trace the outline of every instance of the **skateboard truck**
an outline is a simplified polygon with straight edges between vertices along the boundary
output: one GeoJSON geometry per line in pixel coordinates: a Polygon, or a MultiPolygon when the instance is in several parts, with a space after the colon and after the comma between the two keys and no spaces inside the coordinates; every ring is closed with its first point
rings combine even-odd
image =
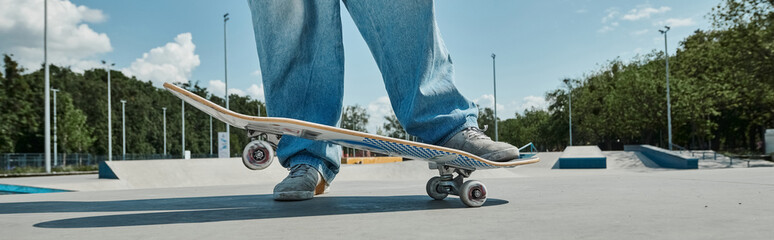
{"type": "Polygon", "coordinates": [[[469,207],[480,207],[486,200],[486,193],[487,193],[485,185],[479,181],[473,180],[464,181],[464,178],[468,178],[474,170],[466,169],[442,164],[438,164],[434,162],[430,162],[429,165],[430,169],[438,169],[439,175],[428,180],[426,187],[427,194],[432,198],[436,200],[441,200],[445,198],[450,194],[459,196],[462,202],[469,207]],[[456,178],[454,175],[456,172],[456,178]]]}
{"type": "Polygon", "coordinates": [[[244,148],[242,156],[243,163],[248,169],[255,170],[261,170],[266,168],[272,164],[277,147],[277,145],[282,135],[270,134],[253,130],[247,130],[247,136],[250,141],[244,148]]]}

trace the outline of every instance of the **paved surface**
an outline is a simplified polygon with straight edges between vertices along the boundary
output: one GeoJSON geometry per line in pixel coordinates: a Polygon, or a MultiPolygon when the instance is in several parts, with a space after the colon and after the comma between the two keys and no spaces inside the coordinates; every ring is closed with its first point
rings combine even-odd
{"type": "MultiPolygon", "coordinates": [[[[481,208],[466,208],[455,196],[436,202],[426,196],[424,187],[427,177],[433,174],[421,162],[352,166],[345,167],[328,194],[304,202],[276,202],[270,199],[273,183],[256,176],[253,184],[236,185],[130,189],[120,186],[113,190],[95,189],[79,192],[0,196],[0,228],[4,239],[228,239],[232,238],[337,239],[487,239],[754,239],[769,239],[774,233],[771,223],[774,219],[774,175],[771,167],[692,170],[666,170],[650,165],[646,158],[630,152],[603,152],[608,158],[608,169],[578,170],[551,169],[560,154],[556,153],[541,153],[542,162],[517,168],[475,172],[472,177],[486,183],[490,199],[481,208]]],[[[45,177],[18,179],[0,179],[0,183],[69,181],[71,186],[102,181],[92,176],[45,177]]]]}

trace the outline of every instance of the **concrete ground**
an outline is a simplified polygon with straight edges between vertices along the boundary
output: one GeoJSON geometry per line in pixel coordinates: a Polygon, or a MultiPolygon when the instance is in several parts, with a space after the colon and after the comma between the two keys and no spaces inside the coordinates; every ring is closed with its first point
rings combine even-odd
{"type": "Polygon", "coordinates": [[[186,176],[181,174],[155,175],[148,173],[143,181],[96,179],[96,175],[0,179],[0,184],[70,187],[80,192],[13,195],[0,195],[0,228],[3,239],[232,239],[436,239],[440,238],[463,239],[745,239],[770,239],[774,234],[771,224],[774,220],[774,169],[766,167],[740,168],[705,168],[697,170],[674,170],[659,168],[643,156],[630,152],[603,152],[608,158],[608,169],[578,170],[552,169],[560,153],[540,153],[541,163],[509,169],[478,171],[471,177],[486,183],[489,198],[483,207],[467,208],[453,195],[442,201],[433,201],[425,193],[425,181],[435,173],[427,169],[426,163],[417,161],[390,164],[345,166],[327,194],[303,202],[275,202],[271,198],[273,186],[283,175],[283,169],[276,167],[229,183],[222,179],[213,180],[221,185],[208,185],[198,181],[188,181],[189,186],[166,187],[146,182],[181,182],[186,176]]]}

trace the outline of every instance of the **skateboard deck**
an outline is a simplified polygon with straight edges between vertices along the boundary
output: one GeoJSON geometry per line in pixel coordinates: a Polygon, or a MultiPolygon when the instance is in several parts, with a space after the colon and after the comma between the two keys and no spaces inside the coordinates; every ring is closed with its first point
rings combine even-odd
{"type": "Polygon", "coordinates": [[[506,162],[498,162],[490,161],[466,152],[434,145],[399,139],[355,131],[294,119],[274,117],[261,117],[245,115],[229,110],[184,89],[166,82],[163,86],[177,97],[215,118],[235,127],[260,132],[272,134],[294,136],[312,140],[322,141],[353,148],[412,159],[429,161],[441,165],[453,166],[459,168],[471,170],[511,167],[539,162],[539,158],[531,154],[523,154],[521,158],[506,162]]]}
{"type": "Polygon", "coordinates": [[[511,167],[538,162],[539,158],[525,153],[521,158],[506,162],[496,162],[484,159],[466,152],[434,145],[376,135],[293,119],[273,117],[259,117],[240,114],[224,108],[204,98],[172,84],[166,83],[163,86],[176,96],[204,112],[234,127],[261,132],[273,134],[294,136],[312,140],[322,141],[353,148],[412,159],[429,161],[437,164],[453,166],[460,168],[472,170],[511,167]]]}

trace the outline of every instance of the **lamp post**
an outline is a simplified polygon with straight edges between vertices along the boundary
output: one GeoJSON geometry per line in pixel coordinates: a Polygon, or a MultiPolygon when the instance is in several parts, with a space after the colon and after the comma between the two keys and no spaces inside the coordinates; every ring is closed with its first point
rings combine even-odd
{"type": "Polygon", "coordinates": [[[168,108],[164,107],[162,108],[163,112],[163,153],[166,158],[167,151],[166,146],[167,148],[166,135],[166,109],[168,108]]]}
{"type": "MultiPolygon", "coordinates": [[[[225,87],[225,91],[226,109],[229,109],[229,99],[228,88],[227,67],[227,51],[226,30],[226,24],[229,19],[228,17],[229,13],[225,13],[223,16],[224,30],[224,71],[225,87]]],[[[226,125],[227,135],[227,147],[230,157],[230,127],[227,123],[226,125]]]]}
{"type": "Polygon", "coordinates": [[[571,98],[572,88],[571,83],[569,79],[563,79],[564,83],[566,84],[568,88],[569,106],[569,146],[572,146],[572,117],[571,98]]]}
{"type": "Polygon", "coordinates": [[[59,90],[57,89],[53,89],[52,87],[51,91],[53,92],[53,146],[53,166],[57,166],[58,165],[58,161],[57,155],[58,151],[57,142],[57,113],[56,108],[57,104],[56,103],[57,99],[56,95],[59,90]]]}
{"type": "Polygon", "coordinates": [[[108,101],[107,107],[108,123],[108,161],[112,161],[112,122],[111,99],[111,74],[110,76],[111,71],[110,67],[115,65],[115,63],[110,63],[109,65],[106,61],[102,60],[102,64],[106,66],[107,76],[107,82],[108,88],[107,93],[108,97],[107,101],[108,101]]]}
{"type": "Polygon", "coordinates": [[[51,145],[50,140],[51,136],[50,107],[50,97],[49,93],[50,89],[49,66],[47,62],[47,0],[44,0],[44,70],[44,103],[44,145],[45,167],[47,173],[51,173],[51,145]]]}
{"type": "Polygon", "coordinates": [[[181,110],[182,134],[181,141],[182,145],[181,150],[182,157],[184,160],[185,156],[185,110],[184,108],[185,104],[184,100],[181,100],[181,110]]]}
{"type": "Polygon", "coordinates": [[[210,144],[209,142],[210,148],[210,155],[213,155],[213,138],[212,121],[212,117],[211,115],[209,119],[210,121],[210,129],[209,134],[210,144]]]}
{"type": "Polygon", "coordinates": [[[497,111],[496,96],[496,80],[495,59],[496,55],[492,52],[491,56],[493,60],[493,78],[494,88],[493,86],[494,92],[494,114],[495,134],[495,141],[498,141],[498,134],[499,136],[498,127],[497,111]]]}
{"type": "Polygon", "coordinates": [[[672,144],[673,146],[672,140],[671,117],[671,110],[670,95],[669,74],[669,70],[668,57],[669,59],[667,44],[667,33],[671,28],[668,26],[664,26],[665,30],[659,30],[660,33],[664,34],[665,49],[666,71],[666,92],[667,106],[668,128],[668,144],[669,150],[672,150],[672,144]]]}
{"type": "Polygon", "coordinates": [[[122,104],[122,160],[126,160],[126,147],[125,128],[125,103],[128,101],[124,100],[120,100],[120,101],[122,104]]]}

